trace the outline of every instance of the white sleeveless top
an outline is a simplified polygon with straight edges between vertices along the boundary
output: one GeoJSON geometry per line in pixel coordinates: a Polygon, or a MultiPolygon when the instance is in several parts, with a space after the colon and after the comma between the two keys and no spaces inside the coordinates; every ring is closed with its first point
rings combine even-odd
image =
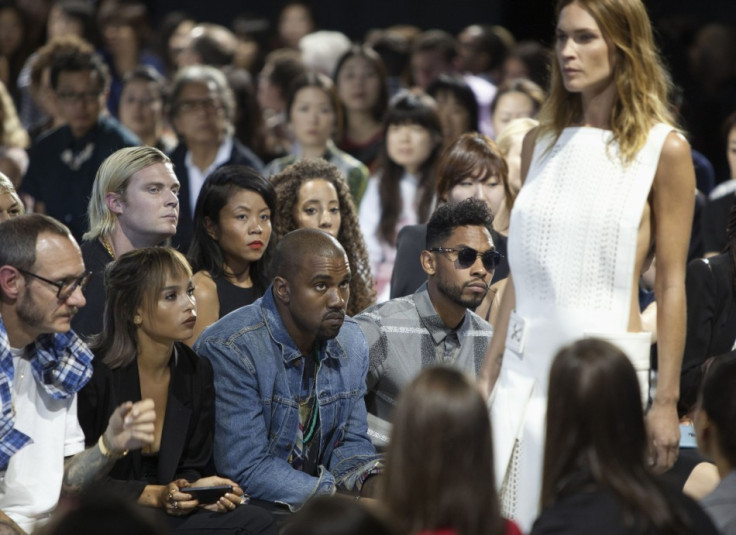
{"type": "Polygon", "coordinates": [[[529,503],[515,504],[505,512],[520,521],[523,529],[529,530],[537,509],[541,479],[548,373],[553,357],[562,346],[587,336],[600,336],[625,346],[631,338],[641,349],[648,364],[649,333],[627,333],[633,287],[638,231],[664,142],[673,127],[660,123],[651,129],[646,143],[630,164],[622,166],[618,144],[610,142],[613,132],[589,127],[568,127],[550,149],[550,137],[537,139],[527,179],[517,198],[511,215],[508,246],[509,265],[514,281],[516,308],[511,317],[502,368],[491,401],[497,483],[508,482],[507,473],[511,464],[520,463],[523,474],[514,474],[512,478],[517,490],[512,494],[529,503]],[[512,454],[521,440],[522,459],[511,460],[512,454]]]}

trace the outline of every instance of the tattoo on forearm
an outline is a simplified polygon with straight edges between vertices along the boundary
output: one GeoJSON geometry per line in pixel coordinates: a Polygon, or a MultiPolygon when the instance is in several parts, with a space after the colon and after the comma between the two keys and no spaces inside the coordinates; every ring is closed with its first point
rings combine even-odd
{"type": "Polygon", "coordinates": [[[95,445],[82,452],[68,459],[65,464],[64,476],[62,486],[62,491],[69,494],[78,493],[91,483],[101,478],[108,473],[114,464],[114,460],[103,455],[97,445],[95,445]]]}

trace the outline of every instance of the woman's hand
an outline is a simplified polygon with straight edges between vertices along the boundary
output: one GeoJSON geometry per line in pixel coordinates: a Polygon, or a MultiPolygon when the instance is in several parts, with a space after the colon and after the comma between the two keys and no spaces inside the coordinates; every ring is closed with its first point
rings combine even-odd
{"type": "Polygon", "coordinates": [[[167,514],[174,516],[185,516],[192,513],[199,506],[198,501],[194,499],[188,494],[181,491],[187,487],[192,486],[186,479],[179,479],[170,483],[162,488],[159,498],[160,507],[164,509],[167,514]]]}
{"type": "Polygon", "coordinates": [[[203,504],[199,507],[211,511],[225,513],[235,509],[244,502],[244,492],[235,482],[229,479],[217,476],[209,476],[198,480],[190,485],[196,487],[204,487],[224,485],[228,485],[233,488],[233,492],[227,493],[216,502],[211,504],[203,504]]]}

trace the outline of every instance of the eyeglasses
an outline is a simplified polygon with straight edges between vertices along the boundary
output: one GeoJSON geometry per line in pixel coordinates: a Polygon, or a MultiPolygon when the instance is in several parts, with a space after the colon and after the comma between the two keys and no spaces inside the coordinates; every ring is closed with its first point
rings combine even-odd
{"type": "Polygon", "coordinates": [[[74,292],[78,287],[84,290],[90,279],[93,273],[91,271],[87,271],[78,277],[61,281],[53,281],[21,268],[16,268],[20,272],[26,275],[30,276],[54,286],[58,289],[57,294],[57,298],[62,301],[67,300],[74,292]]]}
{"type": "Polygon", "coordinates": [[[470,247],[466,247],[458,249],[454,248],[443,248],[432,248],[428,251],[451,254],[453,253],[457,255],[453,261],[458,263],[459,268],[466,269],[472,266],[476,261],[478,256],[480,256],[484,267],[486,271],[493,271],[503,255],[493,249],[484,252],[480,252],[470,247]]]}
{"type": "Polygon", "coordinates": [[[99,98],[103,91],[97,90],[91,90],[93,91],[77,92],[61,92],[57,93],[57,98],[61,101],[65,103],[69,104],[73,103],[77,101],[81,101],[85,103],[90,103],[94,102],[99,98]]]}
{"type": "Polygon", "coordinates": [[[209,113],[221,110],[223,106],[219,99],[207,98],[205,99],[196,99],[180,101],[177,105],[177,110],[181,113],[190,113],[199,110],[203,110],[209,113]]]}

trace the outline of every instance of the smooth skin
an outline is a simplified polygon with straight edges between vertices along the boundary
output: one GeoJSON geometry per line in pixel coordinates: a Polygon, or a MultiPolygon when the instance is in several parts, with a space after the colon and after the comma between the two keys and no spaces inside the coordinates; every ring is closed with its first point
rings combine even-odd
{"type": "MultiPolygon", "coordinates": [[[[665,141],[649,198],[640,223],[628,330],[635,333],[642,330],[637,297],[637,282],[651,242],[656,243],[657,267],[655,286],[658,304],[657,324],[658,340],[658,385],[655,399],[646,417],[650,442],[650,461],[654,471],[661,472],[671,467],[677,458],[679,443],[679,423],[676,406],[679,395],[679,379],[686,332],[685,309],[685,269],[694,203],[695,180],[689,144],[679,133],[671,132],[665,141]]],[[[583,114],[579,125],[610,130],[610,112],[615,101],[615,86],[613,76],[615,61],[613,47],[602,34],[594,19],[578,4],[570,4],[562,10],[558,26],[557,58],[562,68],[571,67],[570,75],[565,76],[566,89],[582,93],[583,114]]],[[[509,315],[515,306],[514,284],[510,275],[502,301],[496,330],[488,349],[479,381],[484,394],[489,395],[500,373],[509,315]]],[[[525,180],[530,165],[537,129],[526,134],[522,150],[522,176],[525,180]]]]}

